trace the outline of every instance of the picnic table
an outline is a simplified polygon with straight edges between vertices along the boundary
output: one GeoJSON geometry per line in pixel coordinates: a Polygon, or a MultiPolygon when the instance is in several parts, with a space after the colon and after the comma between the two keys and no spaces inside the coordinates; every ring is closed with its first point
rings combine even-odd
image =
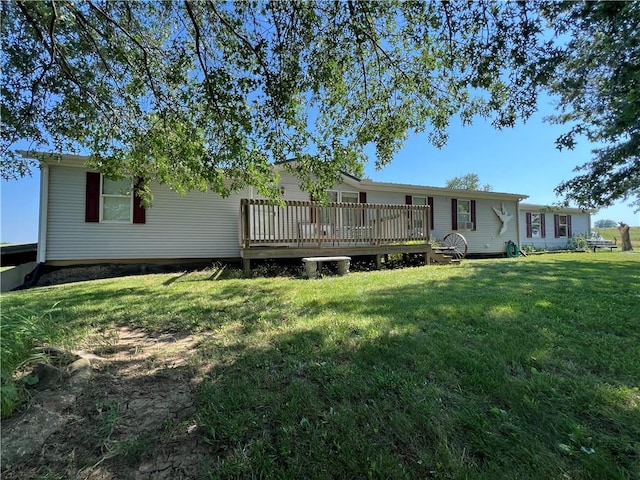
{"type": "Polygon", "coordinates": [[[609,248],[611,252],[615,248],[617,248],[617,244],[614,242],[602,239],[588,239],[587,242],[588,247],[593,249],[594,254],[598,248],[609,248]]]}

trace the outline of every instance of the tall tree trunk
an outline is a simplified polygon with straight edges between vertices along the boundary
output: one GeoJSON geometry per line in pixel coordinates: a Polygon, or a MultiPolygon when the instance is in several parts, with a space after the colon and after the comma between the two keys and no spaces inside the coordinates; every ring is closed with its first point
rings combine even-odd
{"type": "Polygon", "coordinates": [[[629,251],[633,250],[630,238],[630,226],[623,222],[619,222],[619,225],[618,229],[621,235],[622,247],[622,251],[629,251]]]}

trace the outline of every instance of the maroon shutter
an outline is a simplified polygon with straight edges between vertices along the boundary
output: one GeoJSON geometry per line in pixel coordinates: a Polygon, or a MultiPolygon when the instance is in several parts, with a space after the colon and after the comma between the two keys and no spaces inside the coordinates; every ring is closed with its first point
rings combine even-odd
{"type": "Polygon", "coordinates": [[[146,209],[143,207],[141,198],[138,196],[138,192],[141,188],[143,184],[142,178],[138,177],[138,178],[134,187],[133,208],[133,224],[142,224],[146,223],[146,209]]]}
{"type": "Polygon", "coordinates": [[[526,214],[526,234],[527,238],[532,238],[532,214],[528,212],[526,214]]]}
{"type": "Polygon", "coordinates": [[[458,229],[457,220],[457,199],[453,198],[455,199],[451,199],[451,208],[452,226],[452,230],[456,230],[458,229]]]}
{"type": "MultiPolygon", "coordinates": [[[[359,203],[363,204],[367,203],[367,196],[366,192],[359,192],[359,203]]],[[[362,224],[363,226],[366,222],[366,212],[364,208],[362,208],[361,217],[362,224]]]]}
{"type": "Polygon", "coordinates": [[[476,221],[476,202],[475,200],[471,200],[471,220],[473,224],[473,226],[472,230],[475,231],[476,231],[477,224],[476,221]]]}
{"type": "MultiPolygon", "coordinates": [[[[405,198],[405,204],[408,205],[412,205],[412,196],[410,195],[406,195],[405,198]]],[[[409,224],[410,225],[412,221],[412,211],[408,211],[407,213],[407,217],[409,224]]]]}
{"type": "Polygon", "coordinates": [[[100,173],[94,172],[86,172],[86,185],[85,208],[85,222],[93,222],[91,223],[99,222],[99,216],[100,194],[101,190],[100,183],[101,178],[100,173]]]}
{"type": "Polygon", "coordinates": [[[541,238],[546,238],[546,225],[545,214],[540,214],[540,234],[541,238]]]}
{"type": "Polygon", "coordinates": [[[566,217],[567,225],[567,235],[570,239],[572,236],[572,226],[571,215],[567,215],[566,217]]]}
{"type": "Polygon", "coordinates": [[[559,220],[559,216],[558,214],[554,214],[554,232],[555,238],[559,238],[560,237],[559,220]]]}
{"type": "Polygon", "coordinates": [[[434,228],[434,201],[433,197],[428,197],[427,199],[427,203],[429,207],[429,215],[430,229],[433,230],[434,228]]]}

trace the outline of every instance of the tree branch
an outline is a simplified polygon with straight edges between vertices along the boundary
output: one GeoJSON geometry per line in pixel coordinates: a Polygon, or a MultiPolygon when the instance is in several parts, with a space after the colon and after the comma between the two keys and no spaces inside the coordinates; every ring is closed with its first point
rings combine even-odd
{"type": "Polygon", "coordinates": [[[231,33],[238,39],[248,48],[252,51],[263,71],[268,83],[272,83],[273,79],[270,70],[256,47],[245,37],[236,31],[234,27],[218,12],[213,2],[209,0],[207,3],[214,14],[228,30],[231,33]]]}
{"type": "Polygon", "coordinates": [[[93,9],[97,12],[110,23],[123,33],[129,40],[135,44],[142,53],[143,57],[143,62],[145,73],[148,79],[149,85],[157,102],[162,104],[162,97],[158,89],[153,76],[150,70],[148,56],[147,48],[131,35],[129,31],[122,26],[119,22],[114,19],[100,8],[96,6],[90,1],[88,3],[89,7],[93,9]]]}
{"type": "Polygon", "coordinates": [[[215,97],[215,93],[213,89],[206,63],[201,54],[201,31],[196,17],[193,11],[189,1],[185,1],[184,3],[189,17],[194,28],[195,44],[196,53],[204,76],[205,84],[210,103],[215,107],[219,115],[222,115],[218,104],[214,101],[215,97]]]}

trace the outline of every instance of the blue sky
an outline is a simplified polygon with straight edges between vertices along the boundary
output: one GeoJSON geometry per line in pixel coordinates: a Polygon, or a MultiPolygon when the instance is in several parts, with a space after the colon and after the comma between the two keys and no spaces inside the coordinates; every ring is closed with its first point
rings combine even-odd
{"type": "MultiPolygon", "coordinates": [[[[515,128],[498,131],[487,122],[477,119],[474,125],[465,127],[452,123],[449,131],[450,135],[447,145],[440,150],[427,144],[426,134],[411,136],[391,164],[380,170],[375,170],[372,162],[366,166],[365,174],[374,181],[416,184],[442,187],[448,179],[470,173],[478,174],[482,185],[489,183],[495,191],[530,195],[525,202],[540,204],[551,204],[558,201],[552,189],[561,182],[574,176],[573,168],[590,160],[592,146],[586,141],[579,142],[576,150],[558,152],[553,141],[567,128],[543,122],[544,116],[553,113],[552,107],[547,103],[540,105],[540,111],[525,124],[519,123],[515,128]]],[[[35,171],[33,176],[17,181],[2,181],[0,195],[1,199],[0,238],[2,242],[20,243],[37,241],[39,193],[39,172],[35,171]]],[[[640,226],[640,213],[635,213],[623,201],[611,207],[601,210],[592,217],[592,223],[600,219],[623,221],[633,226],[640,226]]]]}

